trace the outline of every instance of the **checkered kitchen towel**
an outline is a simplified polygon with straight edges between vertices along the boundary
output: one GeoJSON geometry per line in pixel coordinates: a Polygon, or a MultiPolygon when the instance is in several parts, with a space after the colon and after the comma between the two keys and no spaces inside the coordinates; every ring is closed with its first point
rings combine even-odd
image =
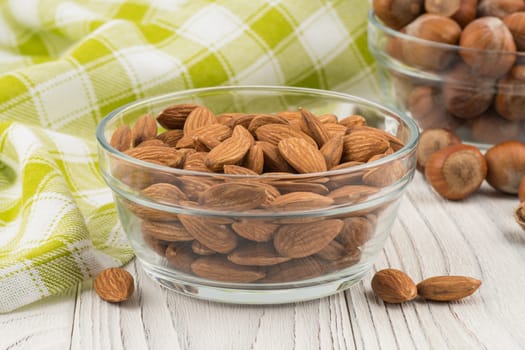
{"type": "Polygon", "coordinates": [[[97,124],[107,113],[124,104],[144,97],[185,89],[224,84],[266,84],[303,86],[336,90],[364,95],[374,89],[372,58],[366,49],[366,15],[369,1],[357,0],[176,0],[127,1],[123,0],[0,0],[0,312],[6,312],[64,290],[94,276],[103,268],[122,265],[130,260],[133,255],[118,221],[111,195],[98,170],[94,132],[97,124]]]}

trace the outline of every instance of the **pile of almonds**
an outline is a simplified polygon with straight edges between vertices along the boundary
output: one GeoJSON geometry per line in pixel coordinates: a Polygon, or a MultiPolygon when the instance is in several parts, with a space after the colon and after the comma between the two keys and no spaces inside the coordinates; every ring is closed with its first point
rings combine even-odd
{"type": "Polygon", "coordinates": [[[439,301],[453,301],[461,299],[471,295],[478,289],[481,284],[480,280],[471,277],[463,276],[436,276],[428,278],[420,282],[416,285],[412,279],[404,272],[400,270],[390,268],[381,270],[374,274],[371,283],[371,287],[375,294],[385,302],[390,303],[401,303],[413,300],[418,295],[426,300],[439,301]]]}
{"type": "Polygon", "coordinates": [[[156,116],[144,115],[133,125],[122,125],[114,131],[110,141],[112,146],[129,156],[164,167],[137,166],[130,162],[115,161],[113,176],[137,190],[149,200],[173,207],[213,211],[213,216],[176,213],[141,205],[132,201],[120,199],[122,205],[141,220],[141,233],[143,240],[151,250],[165,258],[170,267],[182,272],[213,280],[232,282],[262,282],[267,283],[293,281],[309,278],[351,266],[360,260],[362,246],[373,237],[378,216],[388,209],[389,203],[353,212],[328,216],[320,214],[305,216],[308,211],[322,210],[335,206],[346,206],[361,202],[408,173],[410,163],[397,160],[359,172],[330,174],[325,171],[349,168],[392,154],[403,147],[403,141],[386,132],[366,125],[365,118],[357,114],[338,119],[334,114],[316,115],[305,109],[268,114],[225,113],[218,115],[204,105],[178,104],[166,108],[156,116]],[[182,174],[162,170],[167,167],[190,170],[182,174]],[[286,212],[297,212],[295,216],[278,216],[286,212]],[[234,213],[253,214],[249,217],[234,213]]]}
{"type": "Polygon", "coordinates": [[[442,81],[400,74],[396,71],[391,75],[395,82],[397,96],[422,128],[448,128],[462,133],[466,130],[464,139],[491,144],[518,138],[521,128],[519,121],[525,120],[525,67],[520,57],[525,51],[525,0],[373,0],[374,13],[388,26],[416,38],[441,44],[454,45],[458,50],[446,48],[415,40],[406,40],[393,36],[389,38],[386,50],[392,57],[412,67],[439,75],[442,81]]]}

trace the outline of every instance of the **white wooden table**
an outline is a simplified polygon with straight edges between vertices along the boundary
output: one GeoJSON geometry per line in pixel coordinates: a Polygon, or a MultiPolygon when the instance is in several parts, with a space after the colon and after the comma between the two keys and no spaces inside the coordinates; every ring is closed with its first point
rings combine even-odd
{"type": "Polygon", "coordinates": [[[517,197],[499,195],[486,184],[473,196],[461,202],[444,201],[435,194],[418,173],[402,202],[391,236],[371,272],[362,281],[343,293],[316,301],[276,306],[237,306],[200,301],[166,291],[147,277],[135,262],[126,267],[136,277],[136,291],[132,299],[120,305],[109,304],[99,299],[88,282],[63,296],[54,297],[9,314],[0,315],[0,349],[179,349],[457,349],[525,349],[525,233],[514,221],[512,213],[518,202],[517,197]],[[398,268],[407,272],[416,282],[426,277],[447,274],[463,274],[482,279],[483,283],[478,292],[462,301],[450,303],[426,302],[418,299],[402,305],[386,305],[371,293],[370,281],[374,271],[388,267],[398,268]]]}

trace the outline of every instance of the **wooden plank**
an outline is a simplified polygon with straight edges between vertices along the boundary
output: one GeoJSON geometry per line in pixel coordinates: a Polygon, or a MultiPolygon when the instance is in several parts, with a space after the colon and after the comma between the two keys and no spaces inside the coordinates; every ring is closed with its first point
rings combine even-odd
{"type": "Polygon", "coordinates": [[[119,305],[102,302],[91,288],[91,281],[80,287],[75,302],[75,290],[65,296],[52,298],[9,314],[0,315],[0,348],[20,349],[165,349],[381,349],[521,349],[525,341],[523,326],[525,303],[522,293],[525,282],[525,234],[512,218],[512,212],[517,203],[516,197],[500,195],[486,185],[472,197],[460,202],[446,201],[437,196],[425,182],[418,173],[400,205],[399,214],[392,228],[392,232],[371,271],[358,283],[345,292],[326,298],[302,303],[270,306],[244,306],[215,303],[194,299],[165,290],[145,275],[137,262],[126,267],[136,278],[136,292],[130,300],[119,305]],[[460,274],[481,278],[483,283],[479,291],[471,297],[452,303],[427,302],[420,299],[400,305],[386,305],[371,292],[370,282],[374,272],[385,267],[398,268],[408,273],[416,282],[433,275],[460,274]]]}
{"type": "Polygon", "coordinates": [[[403,201],[391,235],[375,264],[373,272],[388,267],[398,268],[408,273],[416,283],[424,278],[436,275],[467,275],[482,279],[483,285],[475,295],[457,302],[445,303],[424,301],[420,299],[400,305],[385,304],[371,294],[370,283],[373,273],[368,274],[359,286],[348,291],[349,309],[354,310],[350,315],[359,348],[366,349],[472,349],[490,349],[494,348],[519,349],[525,341],[525,334],[517,329],[522,327],[525,304],[517,286],[525,285],[524,275],[519,267],[525,264],[523,249],[518,249],[515,244],[520,228],[513,223],[512,209],[516,204],[516,198],[496,195],[485,184],[481,192],[462,202],[446,201],[437,196],[418,174],[403,201]],[[491,204],[485,204],[486,193],[492,194],[491,204]],[[504,238],[510,236],[510,241],[504,238]]]}
{"type": "Polygon", "coordinates": [[[72,289],[59,296],[54,296],[25,307],[7,314],[0,314],[0,349],[8,349],[12,350],[23,349],[54,349],[58,350],[70,348],[75,302],[76,289],[72,289]]]}

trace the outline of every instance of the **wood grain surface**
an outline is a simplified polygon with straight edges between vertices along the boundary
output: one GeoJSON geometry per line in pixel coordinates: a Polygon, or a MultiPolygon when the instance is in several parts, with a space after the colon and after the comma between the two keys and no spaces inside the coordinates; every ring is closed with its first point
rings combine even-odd
{"type": "Polygon", "coordinates": [[[523,349],[525,344],[525,233],[514,221],[512,213],[518,203],[515,197],[498,194],[487,185],[467,200],[456,202],[441,200],[418,173],[401,202],[398,218],[392,228],[392,233],[372,270],[362,281],[343,293],[314,301],[276,306],[244,306],[220,304],[193,299],[167,291],[148,278],[135,261],[125,268],[135,276],[137,290],[131,299],[119,305],[102,302],[92,290],[90,281],[61,296],[53,297],[8,314],[0,315],[0,349],[256,349],[477,349],[523,349]],[[404,270],[417,282],[427,277],[438,275],[467,275],[481,279],[483,283],[478,292],[466,299],[451,303],[429,302],[419,299],[400,305],[386,305],[371,293],[370,282],[374,272],[388,267],[404,270]]]}

